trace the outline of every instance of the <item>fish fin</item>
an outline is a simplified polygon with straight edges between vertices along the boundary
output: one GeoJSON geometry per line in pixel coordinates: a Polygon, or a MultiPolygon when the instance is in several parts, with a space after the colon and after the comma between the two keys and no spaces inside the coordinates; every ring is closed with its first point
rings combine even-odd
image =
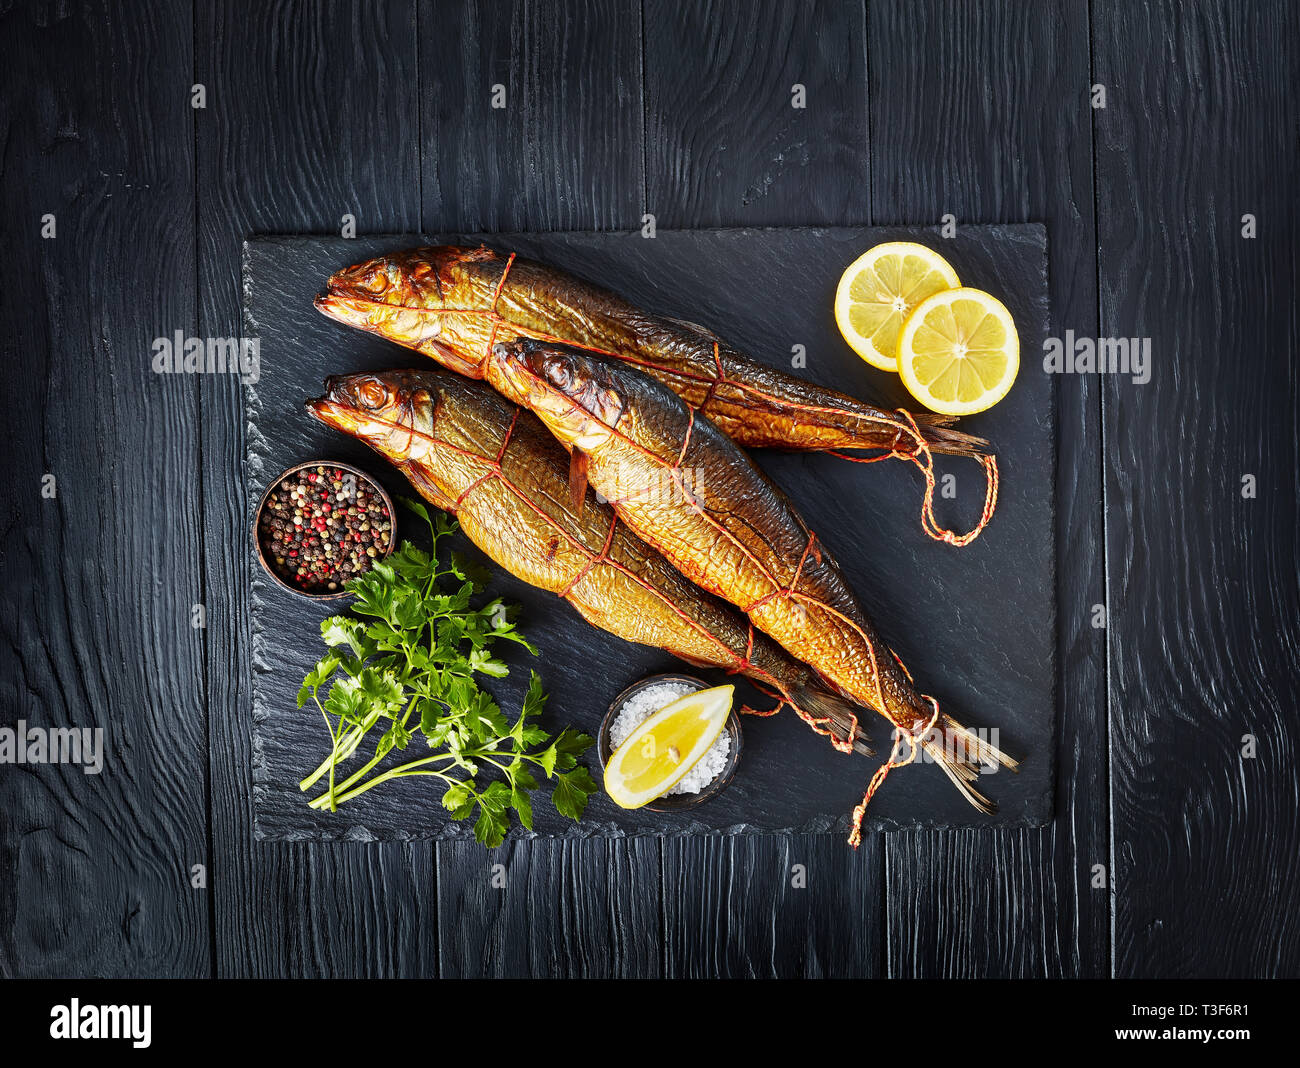
{"type": "Polygon", "coordinates": [[[931,413],[911,413],[923,438],[932,453],[976,458],[991,454],[991,444],[985,439],[951,428],[954,418],[938,416],[931,413]]]}
{"type": "Polygon", "coordinates": [[[586,492],[588,483],[588,459],[586,453],[576,448],[572,450],[569,474],[569,483],[570,505],[575,513],[580,512],[586,492]]]}
{"type": "Polygon", "coordinates": [[[716,341],[721,341],[717,334],[707,328],[687,320],[664,316],[666,320],[691,331],[699,334],[707,339],[711,342],[716,341]]]}
{"type": "Polygon", "coordinates": [[[417,351],[433,359],[446,368],[473,380],[481,380],[486,377],[485,366],[487,359],[485,355],[473,361],[464,357],[452,347],[433,338],[427,338],[413,346],[417,351]]]}
{"type": "Polygon", "coordinates": [[[935,761],[971,805],[988,816],[997,810],[997,805],[982,794],[973,786],[984,768],[995,769],[999,764],[1013,771],[1019,771],[1019,762],[943,713],[935,728],[930,731],[922,745],[927,754],[935,761]]]}
{"type": "Polygon", "coordinates": [[[863,709],[852,702],[814,684],[805,684],[793,687],[788,697],[789,703],[799,712],[815,721],[825,721],[834,737],[841,743],[851,741],[853,750],[863,755],[872,756],[874,752],[859,724],[863,709]]]}
{"type": "Polygon", "coordinates": [[[451,500],[444,491],[425,474],[417,464],[408,462],[397,464],[401,470],[420,495],[436,507],[455,515],[457,506],[455,501],[451,500]]]}
{"type": "Polygon", "coordinates": [[[918,425],[938,427],[952,427],[959,423],[960,417],[926,411],[916,411],[911,413],[918,425]]]}

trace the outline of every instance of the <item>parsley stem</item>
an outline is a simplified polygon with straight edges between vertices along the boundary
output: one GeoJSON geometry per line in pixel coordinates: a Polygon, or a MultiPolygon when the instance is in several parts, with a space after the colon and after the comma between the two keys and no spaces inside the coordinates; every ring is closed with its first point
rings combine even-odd
{"type": "MultiPolygon", "coordinates": [[[[347,791],[353,784],[359,781],[383,759],[387,752],[376,754],[373,758],[338,785],[337,790],[347,791]]],[[[403,726],[409,718],[418,698],[418,694],[408,705],[401,722],[403,726]]],[[[367,719],[363,734],[368,731],[379,718],[379,714],[375,713],[367,719]]],[[[334,787],[332,783],[330,794],[334,794],[334,787]]],[[[358,746],[360,742],[360,735],[357,740],[358,746]]],[[[353,752],[357,746],[353,745],[353,752]]]]}
{"type": "MultiPolygon", "coordinates": [[[[415,769],[436,761],[457,759],[450,754],[438,754],[389,769],[351,789],[344,785],[344,792],[335,799],[340,804],[390,779],[417,773],[415,769]]],[[[449,785],[458,781],[442,772],[429,769],[418,772],[418,774],[435,775],[447,781],[449,785]]],[[[312,808],[320,808],[328,804],[327,795],[323,794],[309,803],[312,808]]]]}
{"type": "Polygon", "coordinates": [[[319,699],[317,689],[313,689],[312,694],[313,700],[320,711],[331,737],[332,745],[332,751],[329,760],[329,794],[331,811],[335,811],[336,807],[333,802],[334,790],[335,768],[337,762],[338,740],[338,735],[319,699]]]}
{"type": "MultiPolygon", "coordinates": [[[[328,771],[332,765],[353,755],[364,737],[374,726],[380,717],[379,713],[373,713],[360,725],[354,726],[347,732],[336,739],[333,751],[312,773],[299,782],[300,790],[306,791],[328,771]]],[[[334,737],[333,730],[330,735],[334,737]]]]}
{"type": "Polygon", "coordinates": [[[339,805],[387,781],[414,776],[440,777],[447,786],[442,801],[454,820],[466,820],[477,810],[474,836],[487,847],[498,845],[509,830],[512,810],[524,826],[532,828],[532,805],[527,795],[539,786],[526,765],[540,766],[556,783],[552,797],[558,812],[577,820],[595,786],[584,769],[575,768],[577,755],[591,743],[589,737],[567,729],[552,737],[536,722],[546,701],[540,678],[534,671],[519,715],[512,726],[478,676],[502,677],[509,668],[493,654],[492,643],[504,638],[538,652],[504,617],[500,599],[476,608],[473,600],[484,584],[455,553],[445,568],[437,560],[441,541],[455,530],[455,522],[441,517],[435,522],[419,502],[406,503],[429,524],[433,550],[428,554],[406,541],[386,560],[346,585],[356,599],[350,616],[335,616],[321,622],[321,637],[330,650],[307,675],[299,692],[299,708],[309,694],[323,717],[331,741],[328,755],[298,786],[316,795],[307,802],[312,809],[335,811],[339,805]],[[428,756],[404,761],[393,749],[406,750],[412,738],[422,735],[429,746],[428,756]],[[377,728],[382,735],[370,758],[349,771],[343,763],[358,754],[377,728]],[[488,781],[479,789],[480,772],[488,781]]]}

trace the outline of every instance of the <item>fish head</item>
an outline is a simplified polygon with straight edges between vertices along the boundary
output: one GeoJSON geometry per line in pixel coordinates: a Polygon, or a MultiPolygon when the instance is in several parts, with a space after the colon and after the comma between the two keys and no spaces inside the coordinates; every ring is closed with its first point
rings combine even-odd
{"type": "Polygon", "coordinates": [[[449,369],[472,378],[482,378],[487,346],[478,338],[488,320],[483,315],[463,315],[463,310],[483,302],[484,277],[500,257],[486,249],[469,249],[452,246],[435,246],[408,250],[367,260],[335,272],[328,281],[325,293],[315,297],[315,308],[331,319],[380,336],[428,355],[449,369]]]}
{"type": "Polygon", "coordinates": [[[614,381],[609,367],[599,358],[574,348],[527,339],[517,339],[512,342],[494,344],[486,369],[488,380],[504,396],[538,415],[555,436],[568,447],[591,453],[609,440],[624,412],[624,400],[614,381]]]}
{"type": "Polygon", "coordinates": [[[411,372],[387,372],[329,376],[325,381],[325,396],[307,401],[308,411],[323,423],[361,440],[394,462],[401,463],[417,458],[422,451],[421,442],[427,442],[432,428],[435,404],[435,398],[420,374],[411,372]]]}

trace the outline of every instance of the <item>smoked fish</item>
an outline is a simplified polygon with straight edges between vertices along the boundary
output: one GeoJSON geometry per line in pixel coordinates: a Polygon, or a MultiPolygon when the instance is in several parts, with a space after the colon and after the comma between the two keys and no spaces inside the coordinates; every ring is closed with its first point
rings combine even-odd
{"type": "MultiPolygon", "coordinates": [[[[1016,762],[938,710],[937,703],[921,694],[900,660],[881,639],[831,555],[781,492],[731,439],[666,386],[629,365],[576,348],[528,339],[497,343],[485,370],[489,381],[504,396],[537,414],[552,434],[574,454],[570,470],[584,476],[629,527],[702,588],[737,605],[756,626],[814,669],[841,694],[880,713],[895,726],[895,743],[904,735],[938,764],[972,805],[988,813],[994,806],[973,785],[982,765],[999,763],[1014,768],[1016,762]]],[[[873,787],[855,813],[855,839],[862,813],[873,787]]]]}
{"type": "Polygon", "coordinates": [[[928,413],[886,410],[766,365],[742,353],[703,327],[644,311],[611,292],[548,265],[481,247],[436,246],[406,250],[357,264],[336,272],[314,304],[326,316],[410,347],[471,378],[481,378],[493,343],[522,337],[567,343],[628,362],[667,386],[741,446],[833,452],[861,463],[892,456],[915,462],[927,480],[921,523],[929,535],[954,545],[966,545],[984,527],[996,505],[997,468],[986,441],[953,428],[954,418],[928,413]],[[989,482],[984,514],[974,532],[959,536],[938,526],[933,509],[933,453],[970,457],[982,462],[989,482]],[[851,456],[841,450],[868,450],[872,456],[851,456]]]}
{"type": "Polygon", "coordinates": [[[310,412],[321,421],[365,442],[397,466],[426,500],[456,516],[463,531],[487,556],[523,581],[564,597],[589,623],[627,640],[662,648],[692,664],[743,674],[793,708],[814,729],[829,736],[840,751],[869,752],[848,701],[830,691],[811,668],[791,657],[731,606],[703,592],[625,526],[610,507],[587,493],[575,508],[569,498],[569,461],[536,417],[513,406],[486,385],[432,369],[329,377],[325,396],[306,402],[310,412]]]}

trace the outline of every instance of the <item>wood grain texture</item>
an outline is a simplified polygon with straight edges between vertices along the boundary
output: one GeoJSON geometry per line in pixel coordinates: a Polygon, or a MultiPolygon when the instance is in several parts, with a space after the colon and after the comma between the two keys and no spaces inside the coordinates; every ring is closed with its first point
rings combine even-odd
{"type": "Polygon", "coordinates": [[[602,841],[515,840],[490,853],[476,847],[439,845],[441,868],[439,911],[442,976],[462,978],[499,977],[644,978],[660,976],[660,853],[658,840],[645,838],[602,841]]]}
{"type": "Polygon", "coordinates": [[[645,0],[646,209],[665,227],[851,224],[870,222],[866,65],[865,6],[826,0],[753,4],[724,0],[685,4],[669,0],[645,0]]]}
{"type": "Polygon", "coordinates": [[[421,151],[424,231],[470,232],[625,228],[640,224],[642,180],[642,121],[639,5],[631,0],[507,0],[491,4],[476,0],[420,3],[421,151]],[[505,95],[494,104],[494,89],[499,85],[505,95]]]}
{"type": "MultiPolygon", "coordinates": [[[[418,225],[419,201],[416,21],[413,5],[216,4],[198,7],[196,79],[208,86],[208,108],[197,115],[201,316],[205,335],[240,334],[240,257],[243,238],[255,232],[339,232],[344,214],[354,215],[358,232],[408,229],[418,225]]],[[[205,381],[202,400],[209,668],[213,779],[214,889],[218,974],[273,976],[436,975],[434,864],[428,847],[391,844],[342,849],[258,844],[252,838],[249,710],[248,575],[242,388],[234,379],[205,381]]]]}
{"type": "Polygon", "coordinates": [[[1297,447],[1296,201],[1290,176],[1297,174],[1297,95],[1300,83],[1294,52],[1278,45],[1300,37],[1300,16],[1292,3],[1107,4],[1094,4],[1096,80],[1108,87],[1108,106],[1096,115],[1103,334],[1151,339],[1154,371],[1145,386],[1114,375],[1105,382],[1108,581],[1113,614],[1110,636],[1115,918],[1114,971],[1120,976],[1295,975],[1300,959],[1300,926],[1288,905],[1300,880],[1300,784],[1295,757],[1300,743],[1300,582],[1300,483],[1297,447]],[[1242,237],[1245,214],[1256,219],[1257,237],[1242,237]],[[1254,758],[1242,754],[1247,734],[1258,740],[1254,758]],[[1255,497],[1242,496],[1245,475],[1255,477],[1255,497]]]}
{"type": "MultiPolygon", "coordinates": [[[[1096,333],[1096,268],[1090,130],[1087,8],[1079,3],[903,3],[869,4],[874,221],[933,223],[950,213],[962,223],[1038,220],[1047,226],[1053,336],[1069,328],[1089,337],[1096,333]]],[[[887,843],[890,974],[904,976],[1105,975],[1109,918],[1106,891],[1090,888],[1091,866],[1107,863],[1104,631],[1092,628],[1092,606],[1104,600],[1100,488],[1098,387],[1084,376],[1060,376],[1057,469],[1059,728],[1057,821],[1051,830],[890,836],[887,843]]],[[[1022,374],[1034,370],[1040,348],[1022,350],[1022,374]]]]}
{"type": "MultiPolygon", "coordinates": [[[[722,3],[684,5],[647,0],[645,6],[646,204],[661,226],[717,226],[868,222],[869,171],[867,145],[865,12],[858,5],[783,3],[757,5],[722,3]],[[805,85],[807,108],[792,108],[792,85],[805,85]]],[[[800,835],[766,839],[670,841],[664,843],[665,973],[670,976],[720,974],[866,976],[879,974],[884,894],[882,853],[873,842],[854,853],[836,835],[800,835]],[[790,887],[792,863],[803,863],[812,875],[805,890],[790,887]]]]}
{"type": "Polygon", "coordinates": [[[840,835],[795,834],[754,837],[712,837],[664,844],[665,974],[680,978],[803,978],[874,977],[884,974],[885,898],[881,891],[884,835],[867,836],[857,852],[848,847],[840,835]]]}
{"type": "Polygon", "coordinates": [[[0,724],[103,729],[103,771],[89,776],[78,765],[0,765],[0,975],[183,976],[210,972],[208,894],[189,885],[190,865],[206,864],[206,753],[199,632],[191,627],[191,606],[201,598],[198,502],[192,490],[197,465],[196,384],[191,376],[152,373],[152,339],[195,330],[194,289],[159,281],[194,278],[188,56],[191,28],[188,7],[145,3],[128,18],[113,4],[7,6],[0,22],[4,61],[0,129],[4,213],[0,346],[5,372],[3,435],[8,469],[0,589],[5,670],[0,724]],[[41,239],[44,214],[55,216],[56,236],[41,239]],[[45,476],[54,477],[55,498],[41,496],[45,476]]]}
{"type": "MultiPolygon", "coordinates": [[[[643,185],[640,9],[629,0],[518,0],[493,4],[461,0],[419,5],[420,131],[424,232],[631,228],[640,225],[643,185]],[[493,86],[505,86],[505,108],[492,108],[493,86]]],[[[661,886],[657,843],[612,842],[518,843],[509,846],[510,890],[492,889],[484,875],[492,863],[477,844],[441,842],[436,847],[444,971],[456,975],[658,975],[659,925],[642,923],[638,917],[660,915],[661,886]]]]}
{"type": "Polygon", "coordinates": [[[108,727],[108,765],[97,779],[70,768],[0,767],[0,975],[1099,975],[1145,976],[1298,974],[1300,935],[1289,908],[1298,879],[1297,449],[1296,8],[1280,0],[813,3],[401,0],[382,5],[196,4],[134,3],[38,2],[0,4],[0,198],[4,441],[13,490],[0,505],[0,618],[4,619],[0,719],[108,727]],[[148,374],[149,342],[168,329],[222,336],[239,332],[239,246],[250,232],[337,232],[347,212],[362,232],[638,227],[646,209],[664,226],[807,223],[1047,222],[1055,330],[1152,337],[1156,370],[1150,385],[1066,375],[1059,384],[1060,789],[1052,831],[873,837],[854,855],[833,835],[740,840],[515,843],[494,858],[471,846],[256,844],[250,807],[248,600],[241,393],[233,379],[148,374]],[[208,861],[210,890],[188,890],[187,865],[208,861]],[[189,109],[190,82],[208,86],[208,109],[189,109]],[[1109,868],[1114,890],[1091,889],[1089,868],[1109,868]],[[1108,86],[1106,110],[1087,107],[1092,82],[1108,86]],[[57,214],[58,239],[39,239],[40,215],[57,214]],[[202,601],[208,630],[189,630],[189,606],[202,601]],[[1110,630],[1091,629],[1094,603],[1109,608],[1110,630]],[[807,86],[808,109],[789,108],[793,82],[807,86]],[[38,496],[43,474],[59,478],[55,501],[38,496]],[[495,83],[507,86],[507,109],[490,109],[495,83]],[[507,888],[490,887],[494,862],[506,864],[507,888]],[[806,864],[807,888],[791,886],[793,865],[806,864]],[[1240,237],[1245,213],[1256,216],[1257,238],[1240,237]]]}

